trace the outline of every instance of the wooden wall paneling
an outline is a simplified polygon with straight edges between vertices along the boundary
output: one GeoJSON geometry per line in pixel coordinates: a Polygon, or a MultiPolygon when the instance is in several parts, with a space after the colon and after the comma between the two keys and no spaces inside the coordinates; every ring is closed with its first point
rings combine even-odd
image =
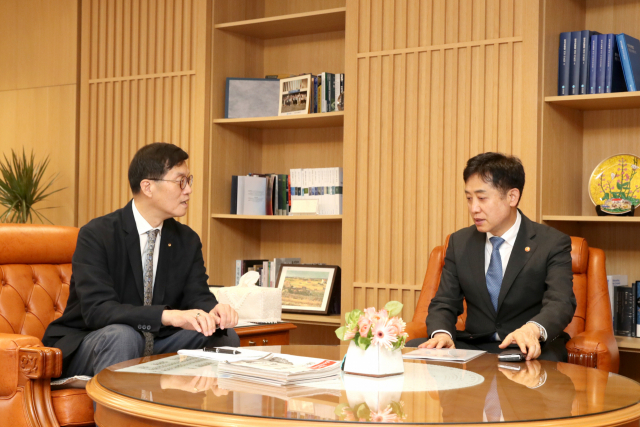
{"type": "MultiPolygon", "coordinates": [[[[358,22],[357,42],[357,134],[354,146],[356,160],[351,164],[356,168],[355,205],[357,222],[343,224],[346,230],[353,226],[353,235],[344,234],[343,246],[351,236],[354,247],[353,301],[356,306],[363,303],[381,306],[392,296],[412,305],[421,286],[430,249],[443,243],[445,235],[469,224],[461,174],[468,158],[483,151],[500,151],[522,155],[531,153],[523,151],[523,119],[534,123],[532,135],[534,148],[537,140],[534,97],[524,108],[524,82],[529,83],[535,92],[537,80],[523,76],[522,43],[526,33],[536,39],[538,33],[523,27],[521,15],[532,7],[516,0],[446,2],[435,0],[409,4],[405,2],[375,2],[357,1],[358,22]],[[408,35],[405,30],[412,26],[416,15],[420,17],[416,28],[408,35]]],[[[528,177],[536,180],[537,158],[535,147],[532,161],[527,158],[528,177]]],[[[405,317],[414,314],[412,307],[404,311],[405,317]]],[[[535,198],[531,205],[535,213],[535,198]]],[[[343,257],[343,264],[351,259],[343,257]]]]}
{"type": "Polygon", "coordinates": [[[145,144],[158,141],[171,142],[182,147],[190,154],[189,166],[197,181],[188,213],[182,220],[201,234],[209,226],[206,213],[208,156],[206,156],[209,129],[208,102],[205,93],[209,79],[208,66],[209,21],[208,4],[205,0],[164,0],[160,2],[144,0],[83,0],[81,37],[82,45],[80,116],[80,149],[78,211],[79,225],[123,206],[131,196],[126,177],[129,163],[134,153],[145,144]]]}
{"type": "MultiPolygon", "coordinates": [[[[302,2],[298,0],[264,0],[264,7],[263,16],[256,16],[259,17],[268,17],[272,16],[292,14],[308,12],[319,10],[338,8],[346,6],[346,0],[306,0],[302,2]]],[[[248,17],[244,19],[253,19],[248,17]]]]}
{"type": "Polygon", "coordinates": [[[53,2],[46,0],[5,0],[0,3],[0,50],[2,57],[0,64],[0,91],[76,84],[77,46],[77,23],[78,5],[76,0],[61,0],[53,2]]]}

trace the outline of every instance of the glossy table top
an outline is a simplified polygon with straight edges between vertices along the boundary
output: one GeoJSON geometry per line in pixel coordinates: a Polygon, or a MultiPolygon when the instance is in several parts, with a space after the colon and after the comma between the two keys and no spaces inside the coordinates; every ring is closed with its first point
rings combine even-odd
{"type": "MultiPolygon", "coordinates": [[[[203,418],[225,414],[246,417],[324,421],[336,423],[353,422],[454,423],[485,423],[491,420],[510,422],[553,420],[576,422],[580,416],[583,422],[575,425],[597,425],[593,416],[600,414],[597,422],[620,413],[637,418],[640,414],[640,384],[625,377],[594,369],[569,364],[538,361],[515,365],[517,370],[499,367],[496,355],[486,354],[465,364],[441,362],[405,360],[405,375],[383,381],[372,379],[362,388],[364,377],[341,381],[342,386],[334,389],[289,389],[201,376],[185,376],[115,372],[118,369],[169,356],[165,355],[125,362],[103,370],[93,379],[103,389],[131,400],[152,402],[157,405],[194,411],[194,416],[203,418]],[[443,386],[443,372],[464,387],[453,389],[443,386]],[[407,373],[418,372],[426,373],[427,377],[409,378],[407,373]],[[349,388],[357,382],[360,389],[349,388]]],[[[276,346],[255,349],[341,361],[348,346],[276,346]]],[[[110,405],[98,397],[98,404],[110,405]]],[[[88,388],[90,394],[95,400],[95,392],[88,388]]]]}

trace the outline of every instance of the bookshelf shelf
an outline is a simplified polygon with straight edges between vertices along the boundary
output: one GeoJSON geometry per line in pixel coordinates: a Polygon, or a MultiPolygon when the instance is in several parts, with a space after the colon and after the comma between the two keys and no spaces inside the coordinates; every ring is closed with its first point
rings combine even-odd
{"type": "Polygon", "coordinates": [[[303,324],[318,325],[327,326],[336,325],[336,327],[340,327],[342,320],[342,315],[324,315],[304,314],[286,313],[282,313],[282,321],[288,321],[293,322],[297,324],[303,324]]]}
{"type": "Polygon", "coordinates": [[[617,334],[615,337],[619,349],[634,352],[640,352],[640,340],[639,338],[619,336],[617,334]]]}
{"type": "Polygon", "coordinates": [[[213,123],[220,125],[264,129],[279,129],[310,128],[339,127],[344,125],[344,111],[337,112],[311,114],[305,115],[267,117],[253,118],[221,119],[214,119],[213,123]]]}
{"type": "Polygon", "coordinates": [[[627,92],[600,94],[565,96],[549,96],[545,97],[545,101],[552,105],[557,105],[583,111],[596,110],[607,110],[630,109],[640,108],[640,91],[634,92],[627,92]]]}
{"type": "Polygon", "coordinates": [[[265,40],[270,39],[323,33],[328,32],[345,30],[346,12],[346,7],[330,9],[265,18],[224,23],[215,25],[215,29],[222,30],[265,40]]]}
{"type": "Polygon", "coordinates": [[[554,221],[577,222],[591,222],[614,223],[640,223],[640,217],[624,217],[602,216],[568,216],[546,215],[542,216],[543,221],[554,221]]]}
{"type": "Polygon", "coordinates": [[[342,221],[342,215],[330,215],[298,216],[268,215],[245,215],[223,214],[212,214],[212,218],[219,219],[246,220],[275,221],[342,221]]]}

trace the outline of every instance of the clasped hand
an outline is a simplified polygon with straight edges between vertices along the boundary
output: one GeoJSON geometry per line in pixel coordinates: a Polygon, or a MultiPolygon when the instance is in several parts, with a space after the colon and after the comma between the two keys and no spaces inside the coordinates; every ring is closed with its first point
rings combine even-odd
{"type": "Polygon", "coordinates": [[[237,312],[232,307],[227,304],[218,304],[209,312],[198,309],[184,310],[167,310],[163,311],[161,322],[166,326],[173,326],[188,330],[194,330],[210,337],[215,332],[217,327],[223,329],[237,326],[238,318],[237,312]]]}

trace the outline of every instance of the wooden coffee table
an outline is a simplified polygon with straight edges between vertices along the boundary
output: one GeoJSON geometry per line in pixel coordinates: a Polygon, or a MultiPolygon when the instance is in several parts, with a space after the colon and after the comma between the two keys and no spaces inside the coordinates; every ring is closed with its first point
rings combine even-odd
{"type": "MultiPolygon", "coordinates": [[[[515,365],[519,370],[499,368],[496,355],[486,354],[465,364],[405,361],[405,376],[394,378],[393,383],[379,382],[355,392],[353,378],[343,380],[339,388],[303,392],[213,378],[117,372],[121,368],[141,364],[142,358],[115,365],[102,371],[89,382],[86,393],[98,404],[95,419],[98,426],[271,426],[296,425],[310,426],[345,425],[344,421],[352,420],[367,423],[386,416],[410,425],[439,424],[473,426],[486,426],[488,414],[496,415],[495,405],[489,410],[488,402],[498,397],[500,426],[614,426],[640,419],[640,384],[625,377],[581,366],[542,361],[527,365],[515,365]],[[408,372],[419,370],[434,376],[406,378],[408,372]],[[448,385],[466,382],[468,386],[446,390],[448,385]],[[394,395],[391,384],[397,385],[400,380],[400,390],[394,395]],[[451,377],[442,377],[438,372],[452,373],[451,377]]],[[[278,346],[261,348],[268,351],[338,360],[346,354],[347,346],[278,346]]],[[[170,356],[162,354],[143,361],[154,360],[170,356]]]]}

